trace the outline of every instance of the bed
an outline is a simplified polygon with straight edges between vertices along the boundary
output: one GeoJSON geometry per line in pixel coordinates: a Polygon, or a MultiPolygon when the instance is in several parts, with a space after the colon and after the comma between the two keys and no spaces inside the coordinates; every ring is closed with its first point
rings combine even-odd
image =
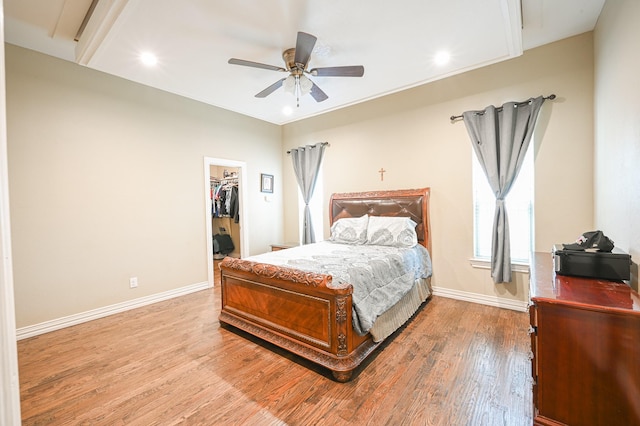
{"type": "MultiPolygon", "coordinates": [[[[243,259],[226,257],[220,264],[222,309],[219,318],[221,325],[234,327],[273,344],[328,369],[337,381],[346,382],[350,380],[355,369],[391,334],[411,317],[430,296],[430,272],[420,279],[412,280],[411,286],[396,303],[375,319],[371,329],[358,326],[359,310],[354,310],[361,302],[354,299],[358,293],[350,283],[335,283],[333,275],[310,268],[292,267],[290,261],[272,262],[262,261],[272,254],[264,254],[243,259]]],[[[366,217],[379,222],[392,218],[409,218],[415,226],[416,249],[431,253],[429,209],[430,188],[417,189],[333,194],[330,200],[330,221],[332,232],[344,223],[366,217]]],[[[273,252],[283,260],[283,252],[293,253],[297,250],[311,250],[309,245],[273,252]]]]}

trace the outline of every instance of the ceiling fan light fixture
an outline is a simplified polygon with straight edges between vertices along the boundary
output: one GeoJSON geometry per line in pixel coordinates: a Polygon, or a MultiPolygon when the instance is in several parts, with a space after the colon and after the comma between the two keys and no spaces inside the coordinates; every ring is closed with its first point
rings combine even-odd
{"type": "Polygon", "coordinates": [[[285,92],[294,95],[298,94],[302,96],[309,94],[311,91],[313,86],[313,82],[308,78],[304,75],[297,76],[293,75],[289,75],[284,81],[282,85],[285,92]]]}
{"type": "Polygon", "coordinates": [[[308,78],[304,75],[301,75],[299,78],[298,83],[300,87],[300,91],[301,95],[306,95],[310,93],[312,89],[313,85],[313,82],[308,78]]]}
{"type": "Polygon", "coordinates": [[[288,93],[295,95],[296,89],[296,80],[294,76],[293,75],[289,75],[283,82],[282,86],[285,92],[288,93]]]}
{"type": "Polygon", "coordinates": [[[292,74],[285,79],[282,84],[283,90],[287,93],[291,94],[295,96],[297,101],[297,105],[299,108],[299,101],[300,97],[310,94],[313,88],[313,82],[303,74],[299,75],[292,74]]]}

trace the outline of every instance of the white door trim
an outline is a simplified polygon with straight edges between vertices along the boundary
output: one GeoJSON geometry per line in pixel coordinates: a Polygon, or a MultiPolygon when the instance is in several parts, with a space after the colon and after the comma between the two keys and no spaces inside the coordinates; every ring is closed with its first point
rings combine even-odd
{"type": "Polygon", "coordinates": [[[210,183],[210,166],[218,166],[239,168],[239,189],[240,239],[241,244],[240,251],[242,258],[248,256],[249,248],[248,216],[246,215],[245,206],[248,206],[248,198],[246,171],[246,163],[241,161],[209,157],[204,157],[204,182],[205,204],[205,217],[207,241],[207,262],[209,287],[213,287],[214,280],[213,255],[212,229],[211,212],[210,183]]]}
{"type": "MultiPolygon", "coordinates": [[[[8,188],[8,165],[6,123],[6,106],[4,34],[4,22],[0,18],[0,181],[0,380],[0,425],[21,425],[21,419],[17,351],[13,277],[12,264],[9,199],[8,188]]],[[[3,16],[3,2],[0,0],[0,17],[3,16]]]]}

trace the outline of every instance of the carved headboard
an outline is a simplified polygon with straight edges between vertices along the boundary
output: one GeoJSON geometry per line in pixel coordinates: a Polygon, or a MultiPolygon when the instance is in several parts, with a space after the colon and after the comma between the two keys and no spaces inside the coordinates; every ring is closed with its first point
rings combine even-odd
{"type": "Polygon", "coordinates": [[[349,193],[336,193],[331,196],[329,217],[331,226],[339,218],[360,217],[366,214],[374,216],[396,216],[409,217],[417,224],[416,231],[419,243],[426,247],[431,254],[431,240],[429,210],[430,187],[420,189],[398,190],[349,193]]]}

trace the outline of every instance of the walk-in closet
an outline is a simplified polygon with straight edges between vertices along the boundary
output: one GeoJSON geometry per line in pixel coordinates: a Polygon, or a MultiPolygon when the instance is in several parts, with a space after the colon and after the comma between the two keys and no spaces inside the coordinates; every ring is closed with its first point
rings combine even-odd
{"type": "Polygon", "coordinates": [[[239,168],[210,165],[211,211],[213,250],[213,259],[222,259],[227,256],[236,257],[240,257],[241,249],[240,227],[239,188],[239,168]]]}

